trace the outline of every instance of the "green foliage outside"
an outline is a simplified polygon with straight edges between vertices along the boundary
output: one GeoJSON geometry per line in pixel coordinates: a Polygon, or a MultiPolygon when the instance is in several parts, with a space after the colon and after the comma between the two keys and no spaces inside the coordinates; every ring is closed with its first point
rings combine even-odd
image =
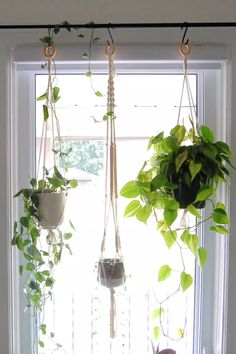
{"type": "MultiPolygon", "coordinates": [[[[74,168],[99,176],[103,170],[104,164],[104,142],[101,140],[63,140],[62,145],[62,150],[65,151],[64,162],[67,168],[74,168]]],[[[59,157],[56,157],[56,165],[60,167],[61,160],[59,157]]]]}

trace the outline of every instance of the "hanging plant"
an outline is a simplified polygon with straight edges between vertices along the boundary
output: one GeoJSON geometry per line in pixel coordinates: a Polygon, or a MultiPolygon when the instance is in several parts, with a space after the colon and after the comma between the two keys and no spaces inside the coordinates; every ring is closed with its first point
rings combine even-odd
{"type": "Polygon", "coordinates": [[[125,282],[125,273],[123,259],[121,252],[121,247],[119,227],[118,213],[117,198],[118,200],[117,183],[117,169],[116,146],[115,121],[115,107],[114,84],[115,69],[113,59],[115,52],[115,46],[113,43],[107,46],[106,53],[109,63],[108,91],[107,97],[106,142],[106,177],[105,199],[104,222],[104,229],[101,247],[101,253],[98,265],[98,280],[101,285],[107,287],[110,291],[110,334],[111,338],[116,337],[116,319],[115,292],[114,288],[123,285],[125,282]]]}
{"type": "MultiPolygon", "coordinates": [[[[179,252],[181,267],[179,274],[179,283],[173,293],[162,299],[155,298],[160,306],[156,311],[162,332],[165,336],[169,337],[168,331],[164,327],[162,320],[165,302],[181,290],[185,292],[191,285],[193,281],[192,275],[188,272],[183,253],[186,248],[192,253],[200,267],[204,268],[207,258],[207,250],[201,245],[197,230],[198,226],[207,221],[210,223],[210,230],[222,234],[228,234],[230,222],[225,205],[215,200],[217,189],[219,185],[230,182],[230,171],[232,167],[232,153],[228,145],[222,141],[215,141],[214,134],[210,128],[205,125],[199,126],[189,82],[187,70],[187,58],[191,51],[190,43],[181,43],[180,51],[184,58],[184,78],[177,123],[167,136],[162,132],[150,138],[148,148],[153,149],[153,153],[149,160],[145,161],[135,180],[130,181],[124,185],[120,192],[123,197],[132,199],[125,209],[125,217],[135,217],[140,221],[146,223],[153,215],[159,231],[165,243],[169,249],[176,245],[179,252]],[[185,124],[180,124],[180,117],[183,95],[183,91],[186,86],[190,110],[190,129],[186,129],[185,124]],[[196,221],[191,225],[187,222],[189,214],[193,215],[196,221]],[[201,213],[201,209],[205,208],[206,202],[208,207],[207,213],[201,213]],[[181,220],[177,217],[182,213],[181,220]]],[[[172,273],[178,272],[171,268],[167,263],[160,267],[158,274],[158,281],[162,282],[170,278],[172,273]]],[[[183,337],[186,329],[182,328],[180,337],[173,339],[177,340],[183,337]]],[[[156,332],[160,333],[160,328],[156,328],[156,332]]]]}
{"type": "MultiPolygon", "coordinates": [[[[63,151],[62,141],[60,135],[60,128],[56,110],[56,103],[60,98],[59,94],[60,90],[56,84],[54,56],[56,55],[56,50],[49,30],[49,36],[44,51],[47,62],[47,76],[48,78],[46,90],[37,100],[42,102],[42,116],[43,120],[42,134],[40,140],[40,147],[37,171],[37,176],[30,179],[30,187],[23,188],[14,196],[22,198],[24,206],[24,213],[14,225],[12,245],[17,247],[23,257],[22,263],[19,267],[20,273],[25,279],[24,288],[27,298],[27,306],[32,308],[36,319],[39,322],[42,334],[46,334],[46,325],[41,323],[38,315],[43,312],[44,306],[47,299],[52,297],[52,289],[55,281],[54,276],[54,270],[57,264],[61,261],[63,253],[65,249],[71,254],[71,249],[69,243],[74,227],[70,221],[70,231],[62,231],[59,227],[63,221],[66,200],[69,189],[77,187],[77,180],[73,179],[66,179],[65,174],[67,169],[64,162],[64,156],[70,152],[63,151]],[[50,153],[54,159],[53,166],[48,167],[48,156],[50,153]],[[60,166],[56,166],[55,162],[56,156],[60,161],[60,166]],[[48,141],[50,142],[51,150],[48,146],[48,141]]],[[[44,346],[43,341],[39,341],[39,345],[44,346]]]]}

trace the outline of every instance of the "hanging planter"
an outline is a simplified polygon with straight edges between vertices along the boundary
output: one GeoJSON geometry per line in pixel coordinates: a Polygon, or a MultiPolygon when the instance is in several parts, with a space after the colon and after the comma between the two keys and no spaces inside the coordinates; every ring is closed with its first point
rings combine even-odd
{"type": "Polygon", "coordinates": [[[99,260],[98,267],[98,280],[100,284],[106,287],[111,288],[123,285],[125,282],[125,275],[124,264],[122,260],[120,259],[108,258],[103,259],[99,260]]]}
{"type": "Polygon", "coordinates": [[[26,280],[24,286],[24,291],[27,297],[27,306],[32,308],[40,328],[45,335],[46,327],[40,321],[40,313],[43,313],[45,302],[52,297],[52,291],[55,280],[54,277],[54,270],[56,266],[60,261],[65,250],[71,252],[69,241],[74,230],[73,224],[70,221],[70,228],[68,232],[62,231],[59,227],[63,222],[65,206],[68,190],[77,186],[77,180],[65,178],[65,168],[64,157],[66,153],[63,149],[60,131],[59,120],[57,116],[56,103],[60,98],[59,94],[60,90],[55,84],[55,67],[54,58],[56,54],[56,49],[53,43],[52,34],[49,29],[49,36],[42,39],[42,41],[47,43],[43,51],[46,58],[47,74],[48,80],[46,90],[36,101],[42,102],[42,134],[40,140],[39,156],[36,177],[29,179],[30,187],[22,188],[14,197],[22,197],[24,208],[24,213],[14,225],[12,245],[17,247],[24,259],[24,263],[19,266],[20,274],[24,274],[26,280]],[[55,162],[56,160],[61,162],[57,166],[55,162]],[[51,154],[50,158],[47,156],[51,154]]]}
{"type": "Polygon", "coordinates": [[[118,210],[117,201],[118,197],[117,186],[117,166],[116,145],[115,122],[115,115],[114,111],[115,107],[114,86],[114,81],[115,71],[113,59],[115,52],[115,46],[113,42],[112,44],[107,46],[105,52],[108,58],[109,66],[108,88],[107,101],[107,111],[105,116],[106,126],[106,154],[105,197],[104,224],[104,229],[101,247],[101,254],[98,263],[98,273],[97,277],[99,284],[109,289],[110,293],[110,337],[113,338],[116,336],[116,296],[114,288],[121,286],[125,283],[125,272],[122,254],[121,253],[121,246],[119,229],[118,210]]]}
{"type": "Polygon", "coordinates": [[[115,123],[115,115],[114,111],[115,107],[114,86],[114,81],[115,71],[113,59],[115,51],[115,45],[113,44],[107,46],[105,52],[108,57],[109,63],[108,93],[107,98],[107,103],[106,126],[107,131],[106,140],[106,180],[104,222],[104,231],[101,249],[101,255],[98,266],[98,280],[102,286],[110,287],[123,285],[125,280],[125,276],[123,260],[121,254],[121,245],[120,241],[119,228],[117,204],[118,193],[117,190],[117,165],[116,146],[115,123]],[[109,242],[109,247],[106,246],[109,242]]]}
{"type": "Polygon", "coordinates": [[[64,215],[67,193],[68,192],[64,192],[56,193],[55,192],[51,193],[43,192],[44,193],[39,193],[37,194],[38,200],[38,204],[37,213],[39,220],[40,225],[45,229],[54,229],[61,225],[64,219],[64,215]]]}
{"type": "MultiPolygon", "coordinates": [[[[189,42],[180,44],[180,52],[184,59],[184,79],[182,88],[179,112],[177,123],[166,136],[163,131],[149,139],[149,149],[153,149],[153,153],[149,160],[145,161],[135,180],[130,181],[124,185],[119,193],[124,197],[133,199],[125,209],[125,216],[133,216],[146,224],[149,219],[154,218],[158,230],[169,250],[174,244],[179,253],[175,255],[180,259],[179,281],[176,285],[176,289],[165,298],[159,301],[157,311],[181,290],[185,292],[193,282],[192,275],[187,272],[183,250],[188,250],[192,253],[200,267],[204,269],[207,259],[207,251],[201,244],[201,240],[198,233],[198,226],[208,221],[211,231],[225,235],[229,232],[228,227],[230,223],[226,207],[221,201],[217,202],[215,199],[218,186],[223,183],[229,183],[232,164],[232,153],[228,145],[222,141],[216,141],[212,130],[206,125],[199,125],[191,92],[187,70],[187,59],[192,50],[189,42]],[[183,91],[186,86],[189,105],[189,115],[190,129],[186,129],[186,124],[180,124],[180,117],[183,95],[183,91]],[[207,202],[208,207],[204,214],[199,210],[204,208],[207,202]],[[196,218],[189,218],[190,214],[196,218]]],[[[158,282],[168,279],[174,270],[169,264],[165,264],[160,267],[158,274],[158,282]]],[[[164,328],[162,316],[160,311],[160,327],[164,335],[170,338],[169,330],[164,328]]],[[[182,333],[179,339],[175,335],[170,339],[177,340],[182,338],[182,333]]]]}

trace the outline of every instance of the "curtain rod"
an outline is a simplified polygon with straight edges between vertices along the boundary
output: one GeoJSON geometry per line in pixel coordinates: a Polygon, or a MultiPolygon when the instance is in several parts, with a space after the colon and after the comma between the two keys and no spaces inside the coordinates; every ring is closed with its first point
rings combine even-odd
{"type": "Polygon", "coordinates": [[[165,23],[105,23],[107,24],[101,23],[96,23],[91,22],[84,24],[71,24],[67,23],[57,24],[51,24],[45,25],[47,24],[29,25],[0,25],[0,30],[3,29],[43,29],[54,28],[58,26],[61,28],[89,29],[96,28],[109,28],[113,29],[118,28],[185,28],[214,27],[236,27],[236,22],[195,22],[165,23]]]}

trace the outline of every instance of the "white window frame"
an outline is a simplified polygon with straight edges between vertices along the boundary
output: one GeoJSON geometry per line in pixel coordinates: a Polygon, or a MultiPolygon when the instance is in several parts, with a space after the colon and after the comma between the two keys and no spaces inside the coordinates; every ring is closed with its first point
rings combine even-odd
{"type": "MultiPolygon", "coordinates": [[[[35,51],[30,54],[25,48],[18,51],[18,56],[13,61],[10,69],[11,83],[10,93],[13,100],[9,102],[11,119],[8,127],[11,144],[10,168],[11,172],[10,212],[9,219],[10,225],[17,217],[17,201],[12,201],[12,196],[20,187],[28,182],[27,178],[34,172],[35,140],[33,118],[35,115],[34,93],[35,89],[34,78],[35,73],[44,73],[36,61],[30,61],[34,56],[35,51]],[[25,137],[31,137],[30,148],[24,145],[25,137]]],[[[196,287],[201,303],[195,304],[195,324],[198,335],[195,339],[193,354],[226,354],[227,297],[228,281],[228,237],[215,237],[212,249],[213,255],[204,272],[197,271],[196,280],[196,287]],[[206,315],[207,309],[210,310],[210,315],[206,315]],[[198,314],[205,314],[204,319],[198,314]],[[214,280],[213,286],[209,279],[214,280]]],[[[217,138],[229,142],[230,130],[229,82],[228,65],[221,57],[219,60],[193,60],[190,64],[190,72],[198,73],[201,96],[200,100],[199,115],[205,117],[205,123],[212,127],[216,133],[217,138]]],[[[34,333],[30,313],[22,311],[24,300],[24,295],[21,290],[22,282],[17,273],[17,252],[12,249],[12,280],[9,285],[10,294],[14,294],[11,307],[12,319],[10,329],[12,333],[12,354],[32,354],[31,344],[34,333]]],[[[116,64],[117,71],[124,73],[138,72],[149,73],[175,73],[182,69],[182,62],[178,60],[167,60],[171,55],[173,47],[167,46],[160,60],[150,60],[154,56],[151,50],[149,60],[125,61],[119,60],[116,64]]],[[[87,63],[70,60],[70,62],[61,60],[57,65],[57,73],[79,73],[87,71],[87,63]]],[[[107,72],[107,61],[92,61],[92,72],[107,72]]],[[[219,199],[229,205],[229,186],[219,189],[219,199]]],[[[207,247],[213,238],[206,229],[202,232],[206,236],[204,243],[207,247]]],[[[149,53],[145,52],[146,60],[149,53]]],[[[73,49],[71,55],[73,59],[73,49]]],[[[142,48],[138,49],[142,52],[142,48]]]]}

